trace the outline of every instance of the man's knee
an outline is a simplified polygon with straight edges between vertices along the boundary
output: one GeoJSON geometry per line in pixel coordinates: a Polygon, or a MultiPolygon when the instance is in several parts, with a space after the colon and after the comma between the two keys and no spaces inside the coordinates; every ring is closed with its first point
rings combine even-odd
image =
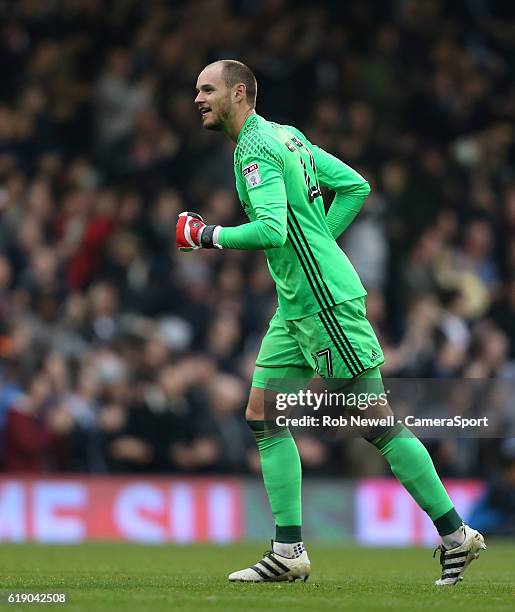
{"type": "Polygon", "coordinates": [[[248,421],[265,420],[264,399],[264,390],[256,387],[252,387],[251,390],[245,414],[245,419],[248,421]]]}
{"type": "Polygon", "coordinates": [[[259,409],[249,403],[246,408],[245,414],[245,418],[247,421],[264,420],[264,412],[263,408],[259,409]]]}
{"type": "Polygon", "coordinates": [[[394,436],[397,430],[395,423],[391,424],[393,413],[388,403],[384,404],[377,404],[369,406],[359,415],[366,419],[368,423],[374,423],[374,425],[369,425],[362,428],[360,434],[362,438],[374,445],[376,441],[388,435],[395,429],[394,436]]]}

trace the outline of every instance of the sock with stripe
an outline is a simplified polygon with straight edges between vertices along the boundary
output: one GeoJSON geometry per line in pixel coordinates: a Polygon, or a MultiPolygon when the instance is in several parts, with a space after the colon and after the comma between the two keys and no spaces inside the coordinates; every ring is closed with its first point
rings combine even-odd
{"type": "Polygon", "coordinates": [[[431,458],[426,448],[416,436],[404,425],[398,424],[374,439],[368,439],[381,453],[389,463],[392,472],[411,495],[416,502],[429,516],[433,522],[439,534],[443,538],[459,530],[463,522],[456,510],[435,469],[431,458]]]}
{"type": "MultiPolygon", "coordinates": [[[[279,544],[301,544],[301,484],[302,476],[300,459],[296,444],[288,428],[284,427],[279,427],[272,421],[255,420],[257,421],[247,421],[255,436],[259,451],[263,478],[276,527],[275,542],[279,544]]],[[[289,553],[282,556],[290,556],[289,553]]]]}

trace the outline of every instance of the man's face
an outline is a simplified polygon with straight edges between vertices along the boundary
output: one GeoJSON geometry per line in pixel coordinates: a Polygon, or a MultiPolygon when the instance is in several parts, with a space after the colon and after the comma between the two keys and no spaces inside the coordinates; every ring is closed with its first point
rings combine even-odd
{"type": "Polygon", "coordinates": [[[222,76],[222,65],[216,65],[205,68],[200,74],[198,78],[196,87],[197,95],[195,99],[195,103],[201,112],[203,128],[215,130],[221,130],[224,124],[231,114],[231,91],[227,86],[222,76]]]}

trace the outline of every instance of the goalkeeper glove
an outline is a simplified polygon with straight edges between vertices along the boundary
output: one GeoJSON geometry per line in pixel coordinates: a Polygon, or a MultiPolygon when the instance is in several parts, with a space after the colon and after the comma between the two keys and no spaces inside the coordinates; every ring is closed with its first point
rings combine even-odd
{"type": "Polygon", "coordinates": [[[176,227],[176,247],[184,251],[195,250],[201,248],[223,248],[218,242],[218,236],[221,229],[221,225],[206,225],[200,215],[196,213],[186,212],[180,213],[176,227]]]}

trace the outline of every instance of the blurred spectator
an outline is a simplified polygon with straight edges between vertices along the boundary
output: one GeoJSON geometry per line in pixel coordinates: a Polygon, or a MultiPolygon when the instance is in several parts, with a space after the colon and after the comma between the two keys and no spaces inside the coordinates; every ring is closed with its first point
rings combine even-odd
{"type": "Polygon", "coordinates": [[[202,365],[199,361],[199,369],[195,371],[193,362],[184,362],[178,366],[167,366],[160,371],[157,381],[158,385],[157,390],[160,394],[160,400],[164,410],[163,421],[164,445],[164,463],[166,467],[183,472],[201,472],[208,471],[215,466],[220,456],[221,449],[209,410],[205,403],[205,397],[201,396],[196,398],[189,393],[190,385],[194,383],[197,376],[202,376],[202,365]]]}
{"type": "Polygon", "coordinates": [[[247,389],[243,382],[235,376],[222,374],[213,379],[208,388],[208,394],[213,421],[213,425],[219,439],[220,449],[217,461],[217,470],[226,473],[241,473],[247,471],[256,459],[252,456],[256,453],[254,440],[245,422],[243,409],[246,401],[247,389]]]}
{"type": "Polygon", "coordinates": [[[153,444],[157,437],[156,425],[148,412],[144,407],[137,406],[129,407],[121,403],[104,403],[99,413],[98,419],[101,441],[101,446],[106,469],[113,472],[145,472],[155,469],[155,448],[153,444]]]}
{"type": "Polygon", "coordinates": [[[510,355],[511,359],[515,359],[515,276],[510,282],[506,284],[505,290],[503,294],[492,307],[490,314],[493,321],[505,332],[510,344],[510,355]]]}
{"type": "Polygon", "coordinates": [[[42,473],[46,471],[63,471],[67,465],[68,437],[73,425],[72,418],[53,396],[51,380],[46,374],[40,372],[33,377],[28,387],[27,394],[15,400],[7,416],[5,430],[5,445],[4,464],[7,471],[18,473],[42,473]]]}
{"type": "Polygon", "coordinates": [[[151,89],[151,83],[134,74],[134,67],[130,49],[116,48],[109,52],[105,69],[98,80],[96,88],[97,107],[96,112],[98,131],[98,142],[100,149],[110,153],[113,147],[131,134],[138,112],[144,109],[150,101],[151,89]]]}
{"type": "Polygon", "coordinates": [[[468,519],[480,528],[482,532],[490,535],[515,536],[515,439],[509,438],[502,442],[501,467],[500,472],[495,472],[489,477],[486,492],[472,509],[468,519]]]}

